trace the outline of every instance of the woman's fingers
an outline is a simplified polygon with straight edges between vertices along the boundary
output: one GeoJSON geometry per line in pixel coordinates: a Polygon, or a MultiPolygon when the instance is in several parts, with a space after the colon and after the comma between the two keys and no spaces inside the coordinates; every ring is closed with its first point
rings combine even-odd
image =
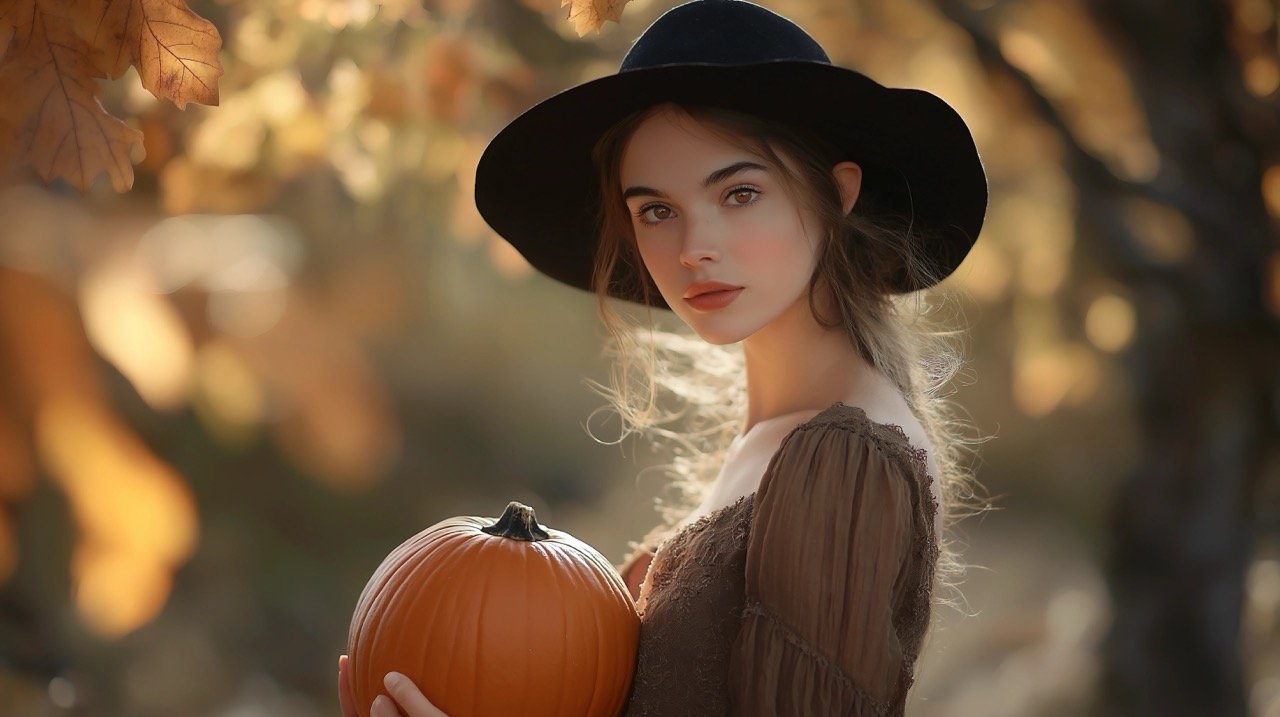
{"type": "Polygon", "coordinates": [[[359,713],[355,706],[353,697],[351,691],[349,675],[347,668],[349,660],[346,654],[339,656],[339,671],[338,675],[339,699],[343,717],[359,717],[359,713]]]}
{"type": "MultiPolygon", "coordinates": [[[[384,684],[388,692],[408,717],[448,717],[445,713],[436,707],[427,699],[413,682],[402,674],[397,672],[389,672],[384,679],[384,684]]],[[[394,717],[390,712],[387,717],[394,717]]]]}
{"type": "MultiPolygon", "coordinates": [[[[391,671],[384,679],[384,686],[394,700],[384,695],[378,695],[371,704],[370,717],[448,717],[445,713],[433,705],[422,693],[412,681],[400,673],[391,671]]],[[[359,717],[351,691],[348,669],[349,658],[342,654],[339,658],[339,696],[343,717],[359,717]]]]}
{"type": "Polygon", "coordinates": [[[371,707],[371,717],[405,717],[397,708],[393,700],[385,695],[379,694],[374,700],[371,707]]]}

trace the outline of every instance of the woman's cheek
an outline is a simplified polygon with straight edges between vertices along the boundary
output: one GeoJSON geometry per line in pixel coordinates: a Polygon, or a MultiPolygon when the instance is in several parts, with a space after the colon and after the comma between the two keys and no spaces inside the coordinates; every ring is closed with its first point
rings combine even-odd
{"type": "Polygon", "coordinates": [[[796,248],[790,245],[780,237],[767,234],[753,233],[743,237],[737,246],[736,258],[743,263],[759,266],[771,266],[775,268],[795,259],[794,253],[796,248]]]}
{"type": "Polygon", "coordinates": [[[659,248],[650,247],[641,251],[641,258],[658,288],[665,296],[678,289],[672,285],[672,274],[679,258],[675,253],[659,248]]]}

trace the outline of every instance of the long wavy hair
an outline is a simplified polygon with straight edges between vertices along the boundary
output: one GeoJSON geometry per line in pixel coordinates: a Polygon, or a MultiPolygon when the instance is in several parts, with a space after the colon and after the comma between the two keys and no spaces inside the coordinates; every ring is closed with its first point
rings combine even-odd
{"type": "MultiPolygon", "coordinates": [[[[947,298],[937,289],[895,295],[888,286],[897,271],[931,284],[936,278],[934,267],[920,251],[923,238],[907,219],[877,211],[874,196],[859,197],[853,212],[845,214],[831,167],[848,157],[818,135],[788,125],[717,107],[677,104],[680,110],[730,143],[761,158],[781,178],[788,193],[823,224],[825,238],[809,286],[809,308],[821,326],[844,329],[865,360],[892,380],[929,436],[939,476],[941,526],[934,587],[946,587],[955,598],[963,598],[958,588],[968,565],[961,562],[954,529],[957,519],[990,507],[975,498],[976,477],[961,458],[985,438],[966,436],[972,424],[957,417],[958,407],[941,392],[964,364],[953,340],[965,337],[963,329],[945,329],[937,317],[947,298]],[[815,301],[821,286],[833,297],[836,315],[823,315],[815,301]],[[793,172],[781,158],[784,154],[799,170],[793,172]]],[[[639,255],[629,211],[621,194],[620,165],[629,138],[639,125],[663,106],[655,105],[624,118],[600,136],[593,150],[601,197],[597,217],[600,242],[594,261],[593,284],[601,320],[609,334],[604,354],[613,358],[609,387],[589,379],[585,382],[610,402],[601,411],[613,410],[621,417],[621,434],[614,440],[594,439],[615,444],[633,433],[670,446],[674,461],[662,467],[670,479],[655,504],[663,522],[632,549],[668,535],[699,504],[719,470],[746,409],[745,363],[740,345],[716,346],[687,331],[659,329],[648,305],[626,315],[613,309],[608,289],[649,300],[659,294],[639,255]]],[[[938,603],[956,606],[957,602],[934,591],[938,603]]]]}

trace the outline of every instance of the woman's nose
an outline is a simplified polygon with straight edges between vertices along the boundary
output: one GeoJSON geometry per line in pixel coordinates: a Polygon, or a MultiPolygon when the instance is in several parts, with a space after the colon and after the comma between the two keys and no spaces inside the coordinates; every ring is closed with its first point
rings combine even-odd
{"type": "Polygon", "coordinates": [[[698,226],[692,227],[684,238],[680,259],[682,264],[689,268],[695,268],[703,262],[714,262],[720,260],[720,239],[716,234],[716,228],[707,226],[705,221],[698,226]]]}

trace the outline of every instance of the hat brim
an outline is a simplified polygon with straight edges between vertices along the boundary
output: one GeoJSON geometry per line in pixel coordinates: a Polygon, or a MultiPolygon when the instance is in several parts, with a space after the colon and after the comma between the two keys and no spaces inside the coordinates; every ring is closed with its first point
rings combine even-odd
{"type": "MultiPolygon", "coordinates": [[[[626,71],[582,83],[538,103],[507,124],[489,143],[476,166],[475,203],[485,221],[539,271],[568,285],[590,291],[593,252],[597,243],[596,208],[600,195],[590,153],[595,141],[609,127],[631,113],[663,101],[721,106],[812,129],[844,149],[848,159],[864,165],[862,193],[876,196],[880,209],[900,215],[922,230],[927,255],[934,257],[938,279],[948,276],[964,259],[982,227],[987,201],[987,180],[972,135],[962,118],[945,101],[926,91],[885,87],[861,73],[840,66],[806,61],[783,60],[749,65],[677,64],[626,71]]],[[[904,275],[892,281],[896,292],[919,290],[904,275]]],[[[669,308],[659,295],[654,295],[652,306],[669,308]]],[[[640,296],[616,296],[627,301],[643,302],[640,296]]]]}

